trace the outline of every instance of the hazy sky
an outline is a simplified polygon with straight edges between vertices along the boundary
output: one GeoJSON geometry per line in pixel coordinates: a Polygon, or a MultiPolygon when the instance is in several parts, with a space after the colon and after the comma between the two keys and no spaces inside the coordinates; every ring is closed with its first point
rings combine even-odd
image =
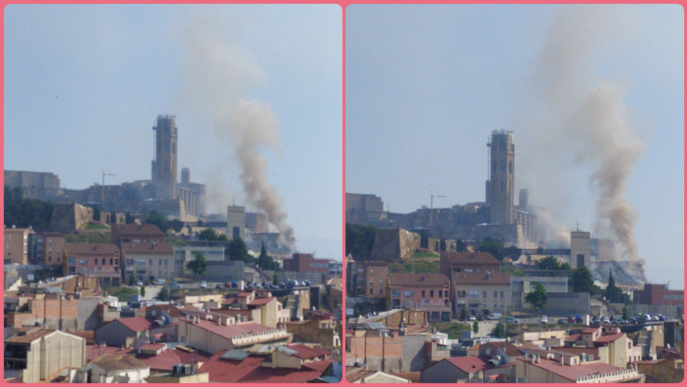
{"type": "MultiPolygon", "coordinates": [[[[487,175],[487,143],[492,129],[514,130],[516,155],[515,191],[528,187],[531,204],[549,206],[564,225],[593,231],[595,195],[589,181],[592,164],[571,164],[579,154],[573,145],[542,146],[535,130],[527,126],[532,85],[548,31],[553,28],[559,14],[571,11],[563,6],[460,5],[420,6],[355,5],[347,7],[346,76],[346,191],[379,195],[392,212],[408,212],[430,204],[430,191],[449,198],[435,200],[435,208],[484,200],[487,175]]],[[[619,86],[634,135],[645,145],[645,152],[637,162],[627,185],[627,199],[638,213],[635,230],[639,255],[646,260],[647,277],[654,282],[672,281],[671,287],[684,288],[684,8],[676,6],[614,6],[601,9],[596,24],[600,26],[582,48],[587,58],[576,79],[586,87],[605,80],[619,86]]],[[[582,36],[591,32],[573,29],[571,34],[582,36]]]]}
{"type": "MultiPolygon", "coordinates": [[[[267,148],[262,150],[269,164],[269,179],[277,188],[296,234],[299,251],[310,252],[316,249],[319,257],[340,257],[342,248],[342,10],[338,5],[264,6],[56,5],[10,5],[5,8],[5,142],[4,169],[54,172],[68,188],[82,189],[101,181],[101,170],[118,175],[106,179],[107,184],[150,178],[154,146],[153,125],[157,114],[176,114],[179,131],[178,173],[183,166],[191,168],[191,180],[208,186],[210,208],[223,213],[234,195],[238,204],[242,203],[243,193],[238,178],[240,170],[232,161],[233,144],[214,134],[212,115],[196,109],[184,91],[188,65],[197,65],[188,44],[189,30],[201,26],[211,26],[220,43],[240,53],[261,74],[258,81],[246,84],[244,90],[226,90],[270,105],[280,123],[280,140],[277,151],[267,148]],[[222,195],[211,194],[221,189],[222,195]]],[[[237,78],[251,78],[238,71],[237,78]]]]}

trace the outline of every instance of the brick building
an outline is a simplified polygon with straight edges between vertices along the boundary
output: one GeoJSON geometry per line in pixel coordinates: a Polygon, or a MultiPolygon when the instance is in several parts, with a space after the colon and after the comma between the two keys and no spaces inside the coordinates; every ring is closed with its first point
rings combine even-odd
{"type": "Polygon", "coordinates": [[[112,225],[111,230],[111,242],[121,249],[123,243],[165,243],[165,235],[157,226],[145,224],[144,225],[132,224],[121,224],[119,225],[112,225]]]}
{"type": "Polygon", "coordinates": [[[494,273],[500,272],[500,262],[489,253],[481,252],[442,252],[440,260],[440,271],[451,279],[454,273],[485,273],[488,271],[494,273]]]}
{"type": "Polygon", "coordinates": [[[147,242],[149,243],[126,243],[122,244],[122,261],[123,265],[122,269],[125,274],[124,280],[127,281],[132,274],[137,280],[150,281],[161,278],[170,280],[174,278],[175,268],[174,250],[171,244],[165,243],[147,242]]]}
{"type": "Polygon", "coordinates": [[[65,261],[65,272],[67,275],[76,274],[80,274],[100,277],[100,282],[101,286],[119,286],[122,278],[120,267],[120,251],[118,247],[113,244],[72,244],[68,243],[65,248],[67,258],[65,261]]]}
{"type": "Polygon", "coordinates": [[[39,233],[29,237],[30,241],[30,259],[36,263],[50,265],[61,265],[63,264],[62,260],[66,243],[66,239],[64,235],[59,233],[39,233]]]}
{"type": "Polygon", "coordinates": [[[633,299],[635,303],[647,305],[682,305],[684,302],[684,290],[668,290],[667,285],[661,284],[652,284],[646,283],[643,290],[633,290],[633,299]]]}
{"type": "Polygon", "coordinates": [[[28,264],[28,244],[29,234],[34,232],[29,228],[15,228],[13,225],[12,228],[4,227],[4,264],[17,264],[24,265],[28,264]]]}
{"type": "Polygon", "coordinates": [[[455,315],[459,316],[464,307],[470,315],[481,317],[485,317],[493,313],[508,314],[512,309],[512,297],[510,277],[506,273],[476,272],[456,272],[452,279],[452,295],[455,315]]]}
{"type": "Polygon", "coordinates": [[[6,314],[5,323],[5,327],[13,327],[17,328],[25,326],[32,326],[38,323],[47,328],[52,329],[58,329],[64,331],[76,331],[78,327],[78,300],[73,297],[60,294],[55,294],[47,293],[45,294],[37,294],[33,297],[28,299],[25,305],[19,306],[17,310],[6,314]]]}
{"type": "Polygon", "coordinates": [[[390,308],[403,308],[425,310],[428,312],[430,321],[450,321],[451,312],[450,299],[450,283],[448,278],[443,274],[392,274],[388,276],[387,287],[387,306],[390,308]]]}
{"type": "Polygon", "coordinates": [[[359,297],[377,299],[387,299],[386,293],[387,279],[389,275],[389,268],[388,263],[382,262],[369,261],[367,262],[353,262],[350,267],[347,265],[348,276],[347,280],[349,284],[347,290],[350,296],[359,297]]]}
{"type": "Polygon", "coordinates": [[[303,272],[327,273],[336,272],[336,261],[329,259],[315,259],[312,254],[294,253],[292,259],[283,259],[283,267],[284,271],[303,272]]]}

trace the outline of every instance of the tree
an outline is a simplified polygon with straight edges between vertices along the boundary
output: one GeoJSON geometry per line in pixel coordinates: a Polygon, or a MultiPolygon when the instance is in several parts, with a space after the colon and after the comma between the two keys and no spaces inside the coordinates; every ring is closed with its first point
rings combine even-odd
{"type": "Polygon", "coordinates": [[[93,219],[97,221],[101,221],[101,211],[99,207],[99,206],[96,205],[94,208],[94,212],[93,219]]]}
{"type": "Polygon", "coordinates": [[[479,325],[478,321],[474,321],[473,324],[472,329],[475,335],[479,333],[479,325]]]}
{"type": "Polygon", "coordinates": [[[158,300],[163,301],[169,301],[170,297],[169,291],[168,288],[163,286],[161,290],[159,292],[157,296],[158,300]]]}
{"type": "Polygon", "coordinates": [[[190,261],[187,265],[187,269],[193,271],[197,276],[201,276],[205,275],[207,267],[207,262],[204,256],[199,252],[193,252],[194,260],[190,261]]]}
{"type": "Polygon", "coordinates": [[[133,273],[129,276],[128,281],[128,285],[133,287],[134,285],[135,287],[136,282],[134,274],[133,273]]]}
{"type": "Polygon", "coordinates": [[[19,187],[13,188],[5,186],[4,193],[4,224],[8,226],[15,226],[21,228],[26,228],[31,227],[37,231],[49,230],[54,203],[50,201],[46,201],[35,199],[25,199],[23,189],[19,187]]]}
{"type": "Polygon", "coordinates": [[[141,285],[139,293],[140,293],[141,297],[145,297],[145,286],[143,285],[141,285]]]}
{"type": "Polygon", "coordinates": [[[248,254],[248,250],[246,244],[241,238],[237,238],[230,241],[228,249],[229,251],[229,256],[231,260],[238,260],[246,262],[253,262],[254,258],[248,254]]]}
{"type": "Polygon", "coordinates": [[[500,321],[492,331],[492,333],[495,337],[500,338],[505,338],[507,333],[504,323],[501,322],[500,321]]]}
{"type": "Polygon", "coordinates": [[[539,283],[533,283],[535,290],[527,294],[525,299],[527,303],[531,303],[535,308],[539,310],[544,309],[547,303],[548,297],[545,289],[543,285],[539,283]]]}
{"type": "Polygon", "coordinates": [[[627,321],[628,320],[630,319],[628,307],[626,306],[624,306],[622,310],[622,318],[627,321]]]}
{"type": "Polygon", "coordinates": [[[570,271],[573,270],[567,262],[562,263],[556,258],[552,256],[548,256],[536,262],[540,270],[548,270],[561,271],[565,270],[570,271]]]}
{"type": "Polygon", "coordinates": [[[427,249],[429,246],[429,238],[427,232],[424,230],[422,230],[421,233],[420,247],[423,248],[427,249]]]}
{"type": "Polygon", "coordinates": [[[128,212],[125,215],[125,224],[134,224],[134,219],[132,215],[128,212]]]}
{"type": "Polygon", "coordinates": [[[584,266],[573,270],[572,279],[574,292],[579,293],[589,293],[592,295],[600,293],[600,288],[595,285],[591,274],[588,268],[584,266]]]}
{"type": "Polygon", "coordinates": [[[175,219],[172,220],[168,222],[168,226],[173,229],[175,233],[179,233],[183,228],[183,222],[180,220],[175,218],[175,219]]]}
{"type": "Polygon", "coordinates": [[[275,272],[273,276],[273,283],[274,285],[278,285],[279,283],[279,278],[277,273],[275,272]]]}
{"type": "Polygon", "coordinates": [[[504,250],[504,245],[502,241],[495,239],[490,238],[492,237],[486,237],[482,242],[479,247],[479,251],[489,253],[500,262],[502,261],[505,255],[504,250]]]}
{"type": "Polygon", "coordinates": [[[208,241],[228,241],[228,239],[225,234],[220,234],[215,230],[211,228],[207,228],[198,233],[198,238],[199,240],[208,241]]]}
{"type": "Polygon", "coordinates": [[[624,303],[628,301],[627,298],[628,298],[623,292],[621,288],[616,285],[614,278],[612,274],[612,270],[609,270],[609,278],[608,285],[605,290],[605,295],[607,300],[612,303],[624,303]]]}
{"type": "Polygon", "coordinates": [[[168,222],[165,216],[155,211],[151,211],[144,221],[145,224],[149,224],[154,225],[160,229],[165,234],[169,228],[168,222]]]}
{"type": "Polygon", "coordinates": [[[466,251],[467,248],[462,239],[458,239],[456,243],[456,251],[458,252],[462,252],[466,251]]]}
{"type": "Polygon", "coordinates": [[[350,223],[346,223],[346,254],[357,258],[360,257],[370,257],[377,232],[377,228],[370,226],[366,226],[350,223]]]}
{"type": "Polygon", "coordinates": [[[440,242],[440,251],[443,252],[447,251],[447,246],[446,239],[444,238],[442,238],[440,242]]]}
{"type": "Polygon", "coordinates": [[[461,321],[463,321],[467,320],[468,316],[467,310],[464,305],[460,312],[460,317],[461,321]]]}
{"type": "Polygon", "coordinates": [[[518,260],[522,252],[522,250],[517,247],[518,246],[513,245],[506,248],[504,250],[504,255],[514,261],[518,260]]]}

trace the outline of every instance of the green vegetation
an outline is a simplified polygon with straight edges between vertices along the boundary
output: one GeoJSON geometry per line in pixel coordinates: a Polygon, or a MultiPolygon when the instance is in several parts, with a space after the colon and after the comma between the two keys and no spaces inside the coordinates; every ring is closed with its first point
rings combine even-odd
{"type": "Polygon", "coordinates": [[[467,246],[465,244],[462,240],[463,239],[458,239],[456,242],[456,251],[459,252],[463,252],[467,250],[467,246]]]}
{"type": "Polygon", "coordinates": [[[193,252],[195,259],[187,264],[187,269],[192,271],[198,276],[204,276],[207,268],[207,263],[204,256],[199,252],[193,252]]]}
{"type": "Polygon", "coordinates": [[[168,301],[170,300],[170,296],[169,291],[167,287],[162,287],[157,296],[157,299],[161,301],[168,301]]]}
{"type": "Polygon", "coordinates": [[[505,255],[504,248],[504,244],[501,240],[493,239],[490,237],[486,237],[481,243],[479,247],[479,251],[489,253],[500,262],[502,262],[505,255]]]}
{"type": "Polygon", "coordinates": [[[544,309],[547,303],[548,297],[545,289],[543,285],[537,282],[533,283],[535,290],[532,292],[528,293],[525,298],[526,302],[531,303],[535,308],[539,310],[544,309]]]}
{"type": "Polygon", "coordinates": [[[153,210],[146,218],[144,221],[145,224],[149,224],[154,225],[159,228],[162,232],[166,234],[169,229],[173,229],[175,233],[176,232],[180,232],[183,228],[183,222],[178,219],[168,220],[164,214],[159,213],[153,210]]]}
{"type": "Polygon", "coordinates": [[[468,312],[464,305],[460,312],[460,320],[462,321],[466,321],[468,317],[468,312]]]}
{"type": "Polygon", "coordinates": [[[229,256],[231,260],[239,260],[249,263],[256,262],[256,259],[248,253],[247,247],[244,241],[240,238],[237,238],[230,241],[228,249],[229,256]]]}
{"type": "Polygon", "coordinates": [[[605,296],[607,300],[612,303],[626,303],[630,302],[629,296],[623,293],[622,289],[618,287],[615,283],[615,281],[611,271],[609,269],[609,278],[608,285],[605,290],[605,296]]]}
{"type": "Polygon", "coordinates": [[[524,272],[518,269],[514,266],[506,263],[502,263],[501,266],[501,272],[506,273],[510,276],[523,276],[524,272]]]}
{"type": "Polygon", "coordinates": [[[198,233],[198,239],[204,241],[228,241],[228,239],[226,235],[218,233],[217,231],[211,228],[207,228],[198,233]]]}
{"type": "Polygon", "coordinates": [[[120,302],[129,302],[130,295],[138,295],[140,290],[136,288],[124,287],[108,287],[110,288],[104,288],[108,295],[117,297],[120,302]]]}
{"type": "Polygon", "coordinates": [[[415,251],[412,257],[415,258],[438,258],[441,256],[440,255],[431,251],[415,251]]]}
{"type": "Polygon", "coordinates": [[[267,254],[265,246],[263,241],[261,248],[261,252],[259,257],[257,263],[259,267],[265,270],[271,270],[278,271],[280,268],[279,264],[272,257],[267,254]]]}
{"type": "Polygon", "coordinates": [[[479,325],[478,321],[474,321],[472,327],[473,332],[475,335],[479,333],[479,325]]]}
{"type": "Polygon", "coordinates": [[[53,202],[34,199],[23,199],[23,190],[19,187],[12,189],[5,185],[4,194],[4,224],[11,227],[13,225],[19,228],[28,228],[30,225],[34,230],[39,231],[48,230],[54,205],[53,202]]]}
{"type": "Polygon", "coordinates": [[[507,334],[507,330],[505,325],[503,322],[499,322],[496,326],[492,331],[492,333],[495,337],[500,338],[506,338],[507,334]]]}
{"type": "Polygon", "coordinates": [[[165,238],[165,242],[174,246],[184,246],[185,244],[184,240],[174,235],[166,235],[165,238]]]}
{"type": "Polygon", "coordinates": [[[85,230],[89,231],[100,230],[110,230],[110,226],[102,224],[91,223],[86,226],[85,230]]]}
{"type": "Polygon", "coordinates": [[[542,259],[537,262],[538,268],[540,270],[566,271],[571,271],[572,269],[570,265],[566,262],[562,263],[556,258],[552,256],[548,256],[542,259]]]}
{"type": "Polygon", "coordinates": [[[573,288],[574,293],[590,293],[591,295],[600,294],[601,290],[596,284],[595,286],[591,273],[587,267],[582,266],[582,267],[573,270],[572,278],[573,288]]]}
{"type": "Polygon", "coordinates": [[[431,326],[435,328],[437,332],[442,332],[448,334],[449,339],[460,339],[462,331],[469,331],[472,329],[470,325],[466,324],[451,322],[439,322],[437,323],[430,323],[431,326]]]}
{"type": "Polygon", "coordinates": [[[66,239],[67,243],[111,243],[110,233],[92,232],[87,233],[69,234],[66,235],[66,239]]]}
{"type": "Polygon", "coordinates": [[[145,286],[143,285],[141,285],[139,294],[140,292],[141,297],[145,297],[145,286]]]}
{"type": "Polygon", "coordinates": [[[400,273],[421,273],[425,274],[434,273],[440,273],[440,266],[439,262],[419,262],[415,263],[389,263],[389,270],[391,274],[400,273]]]}
{"type": "Polygon", "coordinates": [[[368,257],[371,255],[374,242],[377,232],[377,228],[370,226],[364,226],[356,224],[346,223],[346,254],[355,257],[353,258],[364,257],[368,257]]]}
{"type": "Polygon", "coordinates": [[[128,212],[125,215],[125,224],[134,224],[134,219],[132,215],[128,212]]]}

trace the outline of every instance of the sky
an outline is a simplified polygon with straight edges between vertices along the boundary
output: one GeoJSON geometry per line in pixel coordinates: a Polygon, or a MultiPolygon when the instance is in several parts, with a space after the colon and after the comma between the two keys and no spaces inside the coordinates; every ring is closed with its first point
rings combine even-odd
{"type": "MultiPolygon", "coordinates": [[[[353,5],[346,8],[346,192],[379,195],[391,212],[407,213],[430,204],[430,192],[447,197],[434,199],[435,208],[484,201],[487,170],[487,143],[493,129],[513,130],[515,138],[515,202],[520,188],[529,189],[530,204],[548,207],[567,229],[595,230],[597,192],[590,179],[601,161],[573,136],[545,143],[542,138],[550,140],[562,118],[550,111],[551,117],[532,119],[533,107],[549,104],[536,93],[539,74],[547,68],[543,61],[545,46],[573,52],[570,63],[561,64],[577,70],[569,89],[613,85],[622,115],[628,119],[629,134],[643,150],[627,171],[625,198],[637,215],[634,230],[639,257],[646,260],[647,278],[653,282],[669,282],[672,289],[684,287],[684,11],[680,5],[646,6],[638,5],[580,9],[589,6],[497,5],[353,5]],[[573,24],[565,37],[551,34],[562,26],[560,16],[581,11],[593,15],[589,28],[583,23],[573,24]],[[551,131],[541,130],[551,119],[551,131]],[[568,41],[577,42],[580,46],[568,47],[568,41]]],[[[607,149],[601,143],[600,154],[607,149]]]]}
{"type": "Polygon", "coordinates": [[[342,73],[342,8],[337,5],[227,5],[205,6],[179,5],[10,5],[5,8],[5,66],[4,169],[56,173],[65,187],[80,190],[102,180],[102,171],[117,175],[105,177],[108,185],[150,178],[154,147],[153,123],[159,114],[176,114],[178,129],[178,172],[189,166],[192,181],[208,185],[208,207],[216,212],[225,212],[230,200],[244,205],[245,197],[239,177],[241,172],[230,137],[219,135],[214,128],[213,106],[203,106],[202,89],[189,93],[190,75],[203,67],[205,58],[196,55],[190,37],[200,29],[210,30],[219,49],[229,53],[225,74],[236,82],[236,87],[217,82],[222,93],[267,104],[279,122],[276,143],[257,147],[267,162],[267,179],[276,187],[301,252],[314,252],[321,258],[342,257],[342,73]]]}

